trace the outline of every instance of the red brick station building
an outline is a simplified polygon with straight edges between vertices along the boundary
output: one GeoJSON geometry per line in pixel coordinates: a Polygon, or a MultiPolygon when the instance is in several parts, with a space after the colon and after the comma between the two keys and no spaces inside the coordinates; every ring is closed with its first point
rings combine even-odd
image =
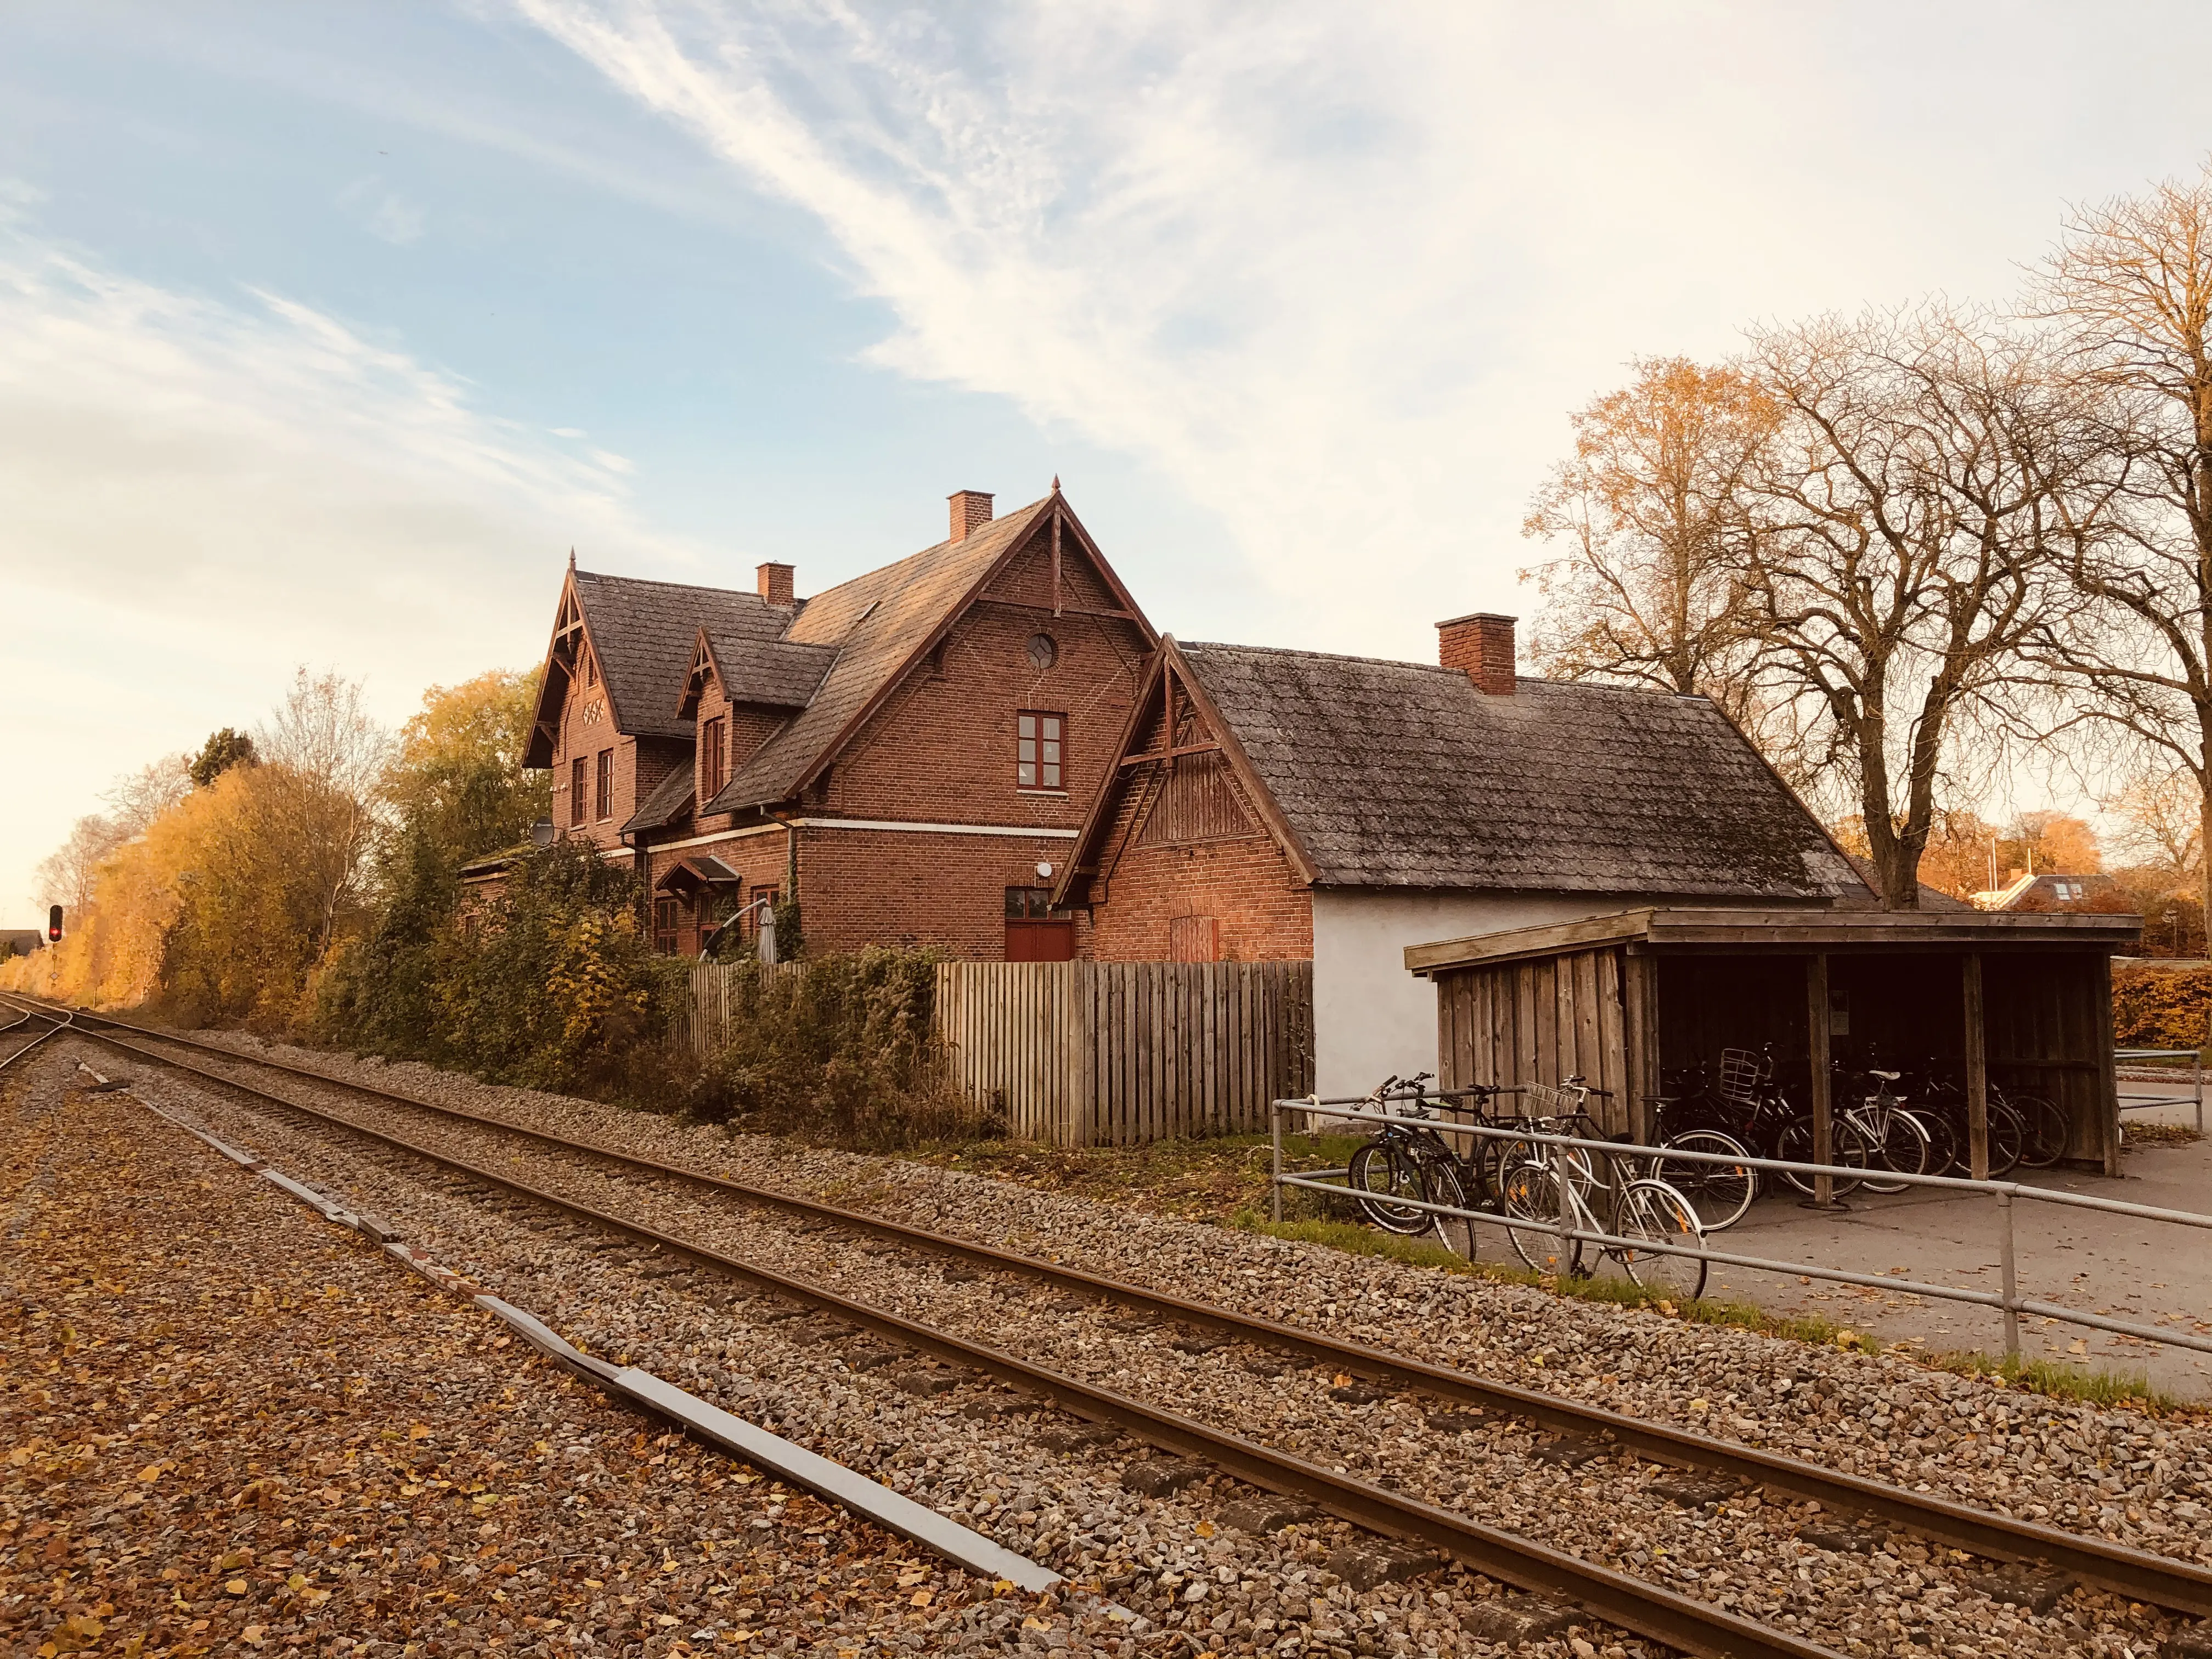
{"type": "MultiPolygon", "coordinates": [[[[556,830],[644,866],[657,947],[690,955],[726,919],[748,939],[768,899],[796,896],[810,953],[882,944],[929,945],[974,960],[1311,960],[1324,1086],[1394,1067],[1385,1055],[1435,1051],[1433,990],[1405,970],[1406,947],[1676,901],[1819,909],[1869,906],[1873,896],[1832,842],[1722,713],[1705,699],[1519,677],[1513,618],[1480,614],[1442,623],[1435,665],[1190,642],[1158,635],[1055,484],[1048,496],[1000,518],[987,493],[955,492],[945,540],[805,599],[789,563],[762,563],[750,592],[567,571],[525,764],[551,769],[556,830]]],[[[471,873],[496,882],[498,860],[471,873]]]]}

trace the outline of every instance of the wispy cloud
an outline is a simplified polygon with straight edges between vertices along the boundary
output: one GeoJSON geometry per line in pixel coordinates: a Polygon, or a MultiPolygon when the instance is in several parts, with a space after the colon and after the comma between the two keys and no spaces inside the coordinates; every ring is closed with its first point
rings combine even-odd
{"type": "Polygon", "coordinates": [[[422,238],[426,227],[424,210],[394,191],[380,178],[372,176],[355,181],[339,192],[336,200],[368,233],[395,246],[409,246],[422,238]]]}
{"type": "Polygon", "coordinates": [[[481,631],[486,599],[509,611],[517,572],[544,574],[573,543],[598,556],[686,563],[691,551],[650,532],[633,512],[612,457],[577,458],[538,430],[485,412],[465,382],[324,313],[273,292],[243,290],[233,305],[170,290],[118,274],[17,227],[0,236],[0,560],[18,580],[98,592],[116,606],[192,618],[196,626],[252,633],[270,623],[340,638],[358,627],[363,605],[397,604],[408,658],[481,631]]]}
{"type": "Polygon", "coordinates": [[[1220,513],[1254,577],[1322,638],[1407,644],[1407,617],[1460,598],[1507,599],[1522,502],[1565,439],[1565,411],[1604,386],[1635,353],[1727,350],[1740,320],[1943,281],[1893,226],[1914,222],[1927,185],[1909,144],[1860,131],[1850,64],[1814,36],[1819,26],[1717,6],[1653,15],[1620,6],[1551,16],[1462,3],[1378,10],[1298,2],[878,9],[830,0],[773,0],[730,9],[682,0],[515,0],[524,15],[767,191],[818,216],[859,289],[889,302],[897,325],[872,356],[902,373],[1015,398],[1033,416],[1141,457],[1220,513]],[[1369,580],[1346,583],[1346,561],[1364,561],[1369,580]]]}

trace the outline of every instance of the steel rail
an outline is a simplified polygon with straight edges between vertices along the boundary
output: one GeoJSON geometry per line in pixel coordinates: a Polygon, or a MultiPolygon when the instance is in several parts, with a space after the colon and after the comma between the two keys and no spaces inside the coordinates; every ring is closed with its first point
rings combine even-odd
{"type": "Polygon", "coordinates": [[[11,1030],[35,1016],[54,1021],[53,1024],[0,1060],[0,1070],[3,1070],[73,1023],[73,1017],[69,1014],[58,1014],[46,1009],[37,1009],[26,1012],[15,1020],[0,1027],[0,1032],[11,1030]]]}
{"type": "Polygon", "coordinates": [[[395,1136],[79,1024],[80,1033],[139,1058],[167,1065],[363,1136],[465,1176],[659,1249],[665,1253],[833,1315],[848,1322],[1043,1397],[1073,1415],[1114,1424],[1161,1449],[1202,1459],[1255,1486],[1295,1495],[1370,1531],[1425,1542],[1492,1577],[1532,1592],[1561,1597],[1624,1629],[1690,1653],[1721,1659],[1840,1659],[1836,1650],[1510,1533],[1392,1492],[985,1345],[898,1316],[395,1136]]]}
{"type": "MultiPolygon", "coordinates": [[[[1952,1547],[1995,1559],[2041,1560],[2134,1600],[2202,1617],[2212,1615],[2212,1571],[2196,1564],[1917,1492],[1751,1447],[1553,1395],[976,1243],[685,1168],[331,1076],[327,1073],[95,1016],[98,1023],[548,1146],[605,1160],[983,1266],[1045,1279],[1075,1291],[1266,1346],[1287,1349],[1372,1381],[1516,1416],[1564,1432],[1612,1441],[1650,1461],[1711,1471],[1819,1502],[1824,1508],[1856,1510],[1952,1547]]],[[[376,1138],[382,1133],[165,1055],[151,1055],[160,1061],[376,1138]]]]}

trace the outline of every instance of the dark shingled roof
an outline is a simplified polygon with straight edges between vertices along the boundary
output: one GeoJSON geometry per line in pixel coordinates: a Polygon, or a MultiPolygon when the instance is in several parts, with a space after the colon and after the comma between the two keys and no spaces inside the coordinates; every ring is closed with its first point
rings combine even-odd
{"type": "Polygon", "coordinates": [[[708,644],[725,696],[731,702],[796,709],[806,708],[838,653],[834,646],[804,644],[781,638],[763,640],[709,629],[708,644]]]}
{"type": "MultiPolygon", "coordinates": [[[[939,544],[811,598],[783,637],[793,646],[834,649],[835,658],[805,709],[744,763],[724,788],[702,810],[708,814],[763,805],[791,798],[805,773],[930,638],[1003,555],[1016,548],[1051,506],[1050,496],[976,528],[963,540],[939,544]]],[[[680,684],[689,661],[672,684],[680,684]]]]}
{"type": "Polygon", "coordinates": [[[675,767],[649,793],[620,829],[621,834],[664,828],[681,817],[690,806],[694,791],[694,766],[687,762],[675,767]]]}
{"type": "Polygon", "coordinates": [[[1214,643],[1175,647],[1272,794],[1323,885],[1511,889],[1820,900],[1859,889],[1856,877],[1822,831],[1722,713],[1706,700],[1597,685],[1521,679],[1513,696],[1485,696],[1461,672],[1401,662],[1214,643]]]}
{"type": "Polygon", "coordinates": [[[625,735],[693,738],[693,721],[677,714],[678,700],[690,672],[701,628],[717,636],[769,644],[781,638],[792,618],[792,608],[770,606],[756,593],[609,575],[575,571],[575,589],[606,687],[615,727],[625,735]]]}

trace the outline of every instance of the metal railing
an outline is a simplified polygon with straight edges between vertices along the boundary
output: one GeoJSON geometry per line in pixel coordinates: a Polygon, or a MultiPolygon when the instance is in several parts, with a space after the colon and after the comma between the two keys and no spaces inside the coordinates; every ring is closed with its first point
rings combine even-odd
{"type": "MultiPolygon", "coordinates": [[[[2201,1136],[2204,1131],[2204,1078],[2202,1050],[2147,1049],[2121,1049],[2115,1052],[2116,1062],[2168,1059],[2185,1059],[2191,1061],[2190,1074],[2192,1088],[2196,1132],[2201,1136]]],[[[2163,1105],[2181,1103],[2172,1097],[2121,1093],[2117,1097],[2120,1111],[2143,1110],[2163,1105]]]]}
{"type": "Polygon", "coordinates": [[[1283,1151],[1285,1114],[1376,1124],[1413,1125],[1438,1133],[1536,1143],[1622,1158],[1703,1164],[1863,1182],[1873,1172],[1887,1185],[1893,1182],[1984,1194],[1993,1201],[1999,1251],[2000,1291],[1980,1291],[1712,1249],[1703,1242],[1681,1247],[1645,1239],[1630,1240],[1569,1228],[1564,1203],[1559,1224],[1511,1219],[1498,1214],[1389,1194],[1390,1207],[1420,1210],[1455,1220],[1557,1235],[1564,1247],[1569,1240],[1654,1253],[1701,1256],[1711,1264],[1878,1289],[1996,1310],[2002,1317],[2005,1355],[2019,1356],[2019,1319],[2024,1315],[2212,1354],[2212,1337],[2121,1320],[2019,1294],[2012,1206],[2020,1199],[2212,1231],[2212,1216],[1999,1181],[1908,1174],[1899,1171],[1689,1151],[1456,1122],[1443,1117],[1376,1111],[1370,1097],[1324,1100],[1308,1097],[1271,1103],[1272,1214],[1279,1224],[1285,1188],[1311,1190],[1338,1199],[1368,1196],[1348,1184],[1349,1170],[1285,1172],[1283,1151]]]}

